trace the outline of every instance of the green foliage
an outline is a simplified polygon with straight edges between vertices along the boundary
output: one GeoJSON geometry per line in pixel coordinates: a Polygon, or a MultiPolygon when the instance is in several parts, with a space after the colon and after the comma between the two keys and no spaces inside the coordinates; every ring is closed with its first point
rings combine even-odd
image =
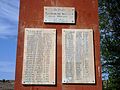
{"type": "Polygon", "coordinates": [[[100,25],[101,39],[101,56],[102,68],[102,72],[106,74],[108,74],[108,81],[109,81],[107,85],[108,89],[106,90],[120,90],[120,84],[119,86],[120,82],[120,0],[99,0],[99,17],[100,21],[99,19],[100,24],[99,27],[100,25]]]}

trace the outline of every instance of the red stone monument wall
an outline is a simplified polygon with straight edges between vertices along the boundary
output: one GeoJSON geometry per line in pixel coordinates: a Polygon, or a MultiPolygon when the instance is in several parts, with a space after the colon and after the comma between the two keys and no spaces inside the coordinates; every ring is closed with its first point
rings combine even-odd
{"type": "Polygon", "coordinates": [[[96,0],[20,0],[20,13],[19,20],[18,39],[17,53],[16,68],[15,86],[15,90],[102,90],[101,68],[100,61],[100,34],[98,28],[99,24],[98,23],[98,1],[96,0]],[[57,38],[56,45],[56,85],[23,85],[22,82],[22,77],[23,59],[24,41],[24,34],[25,28],[55,28],[56,30],[56,40],[57,38]],[[62,30],[63,28],[70,29],[93,29],[94,31],[94,51],[95,69],[95,75],[96,83],[94,84],[63,84],[62,81],[62,30]],[[74,24],[54,24],[56,23],[50,24],[51,23],[46,24],[43,22],[44,16],[44,6],[51,6],[56,7],[54,6],[61,7],[75,7],[76,14],[75,19],[76,19],[76,23],[74,24]]]}

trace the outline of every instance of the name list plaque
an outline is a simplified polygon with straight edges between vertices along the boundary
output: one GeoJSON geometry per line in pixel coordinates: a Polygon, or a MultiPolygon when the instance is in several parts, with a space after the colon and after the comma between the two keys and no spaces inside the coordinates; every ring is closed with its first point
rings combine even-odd
{"type": "Polygon", "coordinates": [[[56,29],[51,29],[35,28],[25,28],[24,45],[24,50],[23,65],[22,80],[22,84],[26,84],[30,85],[28,84],[43,85],[55,85],[56,81],[55,83],[55,67],[56,59],[55,61],[56,51],[56,29]]]}
{"type": "Polygon", "coordinates": [[[44,22],[47,23],[73,23],[71,24],[75,23],[75,8],[73,7],[44,7],[44,22]]]}
{"type": "Polygon", "coordinates": [[[62,32],[62,83],[73,83],[94,84],[95,82],[95,76],[94,59],[94,54],[93,37],[93,30],[91,29],[63,29],[62,32]]]}

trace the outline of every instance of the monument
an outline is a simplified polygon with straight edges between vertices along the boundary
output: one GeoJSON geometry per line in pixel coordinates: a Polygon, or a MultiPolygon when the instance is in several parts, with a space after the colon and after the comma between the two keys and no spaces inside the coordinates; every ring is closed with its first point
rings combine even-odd
{"type": "Polygon", "coordinates": [[[15,90],[102,90],[101,68],[100,61],[100,37],[98,27],[98,1],[96,0],[40,0],[20,0],[20,14],[19,18],[18,41],[17,50],[16,69],[15,86],[15,90]]]}

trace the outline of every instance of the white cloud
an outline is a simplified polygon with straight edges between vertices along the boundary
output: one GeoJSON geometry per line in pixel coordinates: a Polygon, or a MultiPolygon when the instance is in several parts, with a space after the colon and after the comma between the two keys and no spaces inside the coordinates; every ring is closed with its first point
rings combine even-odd
{"type": "Polygon", "coordinates": [[[11,1],[7,0],[0,0],[0,38],[4,38],[15,37],[17,36],[18,22],[19,7],[19,0],[9,0],[11,1]]]}

